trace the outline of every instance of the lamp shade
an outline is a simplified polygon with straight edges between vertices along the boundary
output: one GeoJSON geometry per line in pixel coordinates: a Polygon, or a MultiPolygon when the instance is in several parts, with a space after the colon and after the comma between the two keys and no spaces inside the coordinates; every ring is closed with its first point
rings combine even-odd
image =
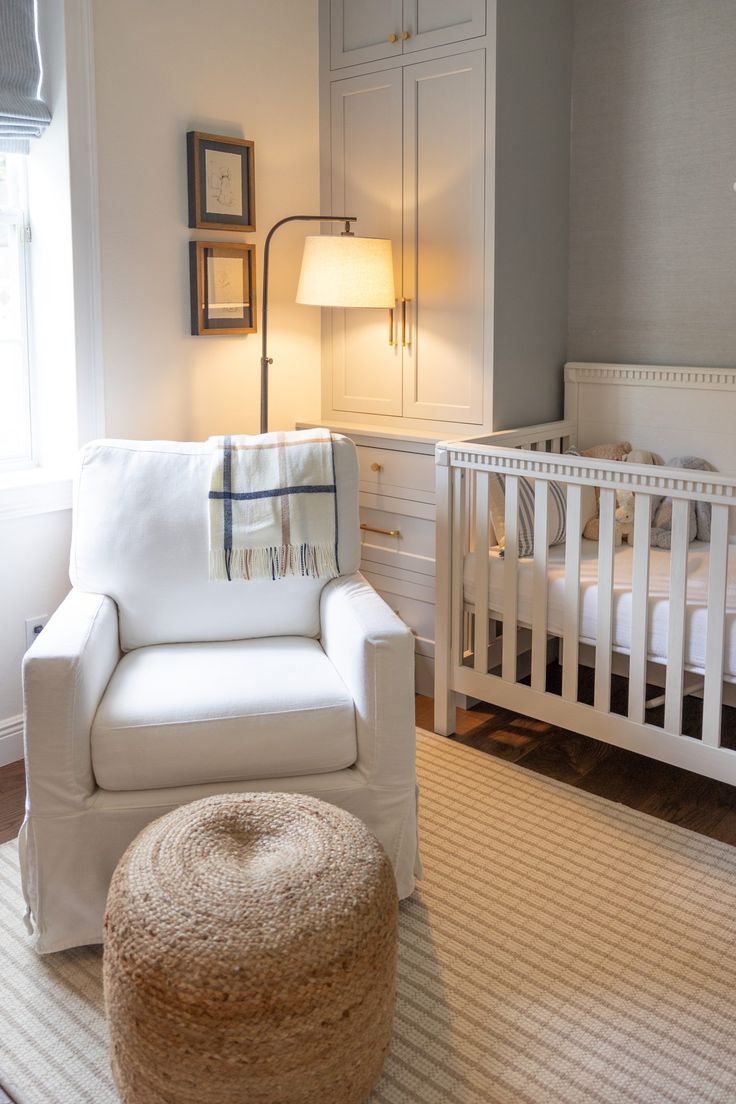
{"type": "Polygon", "coordinates": [[[310,236],[306,236],[296,302],[307,305],[346,307],[392,308],[395,304],[392,249],[391,240],[350,235],[332,236],[310,236]]]}

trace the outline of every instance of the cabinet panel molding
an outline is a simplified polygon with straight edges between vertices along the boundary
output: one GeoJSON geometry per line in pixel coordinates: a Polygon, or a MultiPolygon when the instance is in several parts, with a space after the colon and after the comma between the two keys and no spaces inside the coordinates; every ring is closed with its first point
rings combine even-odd
{"type": "MultiPolygon", "coordinates": [[[[335,81],[331,88],[331,181],[333,210],[358,216],[355,232],[361,236],[390,238],[394,242],[395,282],[400,287],[401,202],[402,184],[402,70],[390,70],[376,74],[335,81]]],[[[337,410],[394,416],[402,413],[401,347],[388,344],[388,311],[372,309],[330,310],[333,407],[337,410]]]]}
{"type": "Polygon", "coordinates": [[[400,37],[403,21],[402,0],[343,0],[330,0],[330,52],[332,69],[379,60],[402,53],[403,43],[400,37]]]}
{"type": "Polygon", "coordinates": [[[402,0],[354,0],[330,0],[330,70],[380,61],[481,36],[486,33],[486,0],[402,0]]]}
{"type": "Polygon", "coordinates": [[[403,416],[433,420],[483,424],[485,234],[485,51],[481,50],[404,67],[404,192],[403,293],[410,301],[411,343],[405,351],[403,416]]]}
{"type": "Polygon", "coordinates": [[[486,0],[404,0],[403,27],[411,36],[403,42],[404,54],[486,35],[486,0]]]}

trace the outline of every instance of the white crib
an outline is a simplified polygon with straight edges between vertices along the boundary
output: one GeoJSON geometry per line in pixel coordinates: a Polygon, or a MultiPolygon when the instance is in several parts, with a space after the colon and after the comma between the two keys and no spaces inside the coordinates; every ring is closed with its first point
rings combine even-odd
{"type": "Polygon", "coordinates": [[[736,369],[570,364],[565,367],[565,418],[561,421],[437,445],[437,565],[435,729],[445,735],[454,732],[456,693],[485,701],[735,785],[736,751],[721,744],[723,704],[736,704],[736,545],[733,538],[736,474],[736,369]],[[568,447],[624,440],[667,457],[688,453],[708,458],[720,471],[712,473],[614,462],[563,454],[568,447]],[[525,560],[518,557],[519,479],[534,480],[534,554],[525,560]],[[489,517],[489,479],[493,473],[505,475],[506,554],[488,551],[495,542],[489,517]],[[673,497],[672,551],[649,549],[652,504],[663,496],[673,497]],[[547,526],[551,481],[566,488],[567,531],[564,545],[547,547],[547,526]],[[631,489],[635,495],[633,543],[614,548],[615,488],[631,489]],[[711,502],[711,543],[688,543],[689,501],[711,502]],[[581,539],[583,488],[599,488],[600,542],[581,539]],[[683,700],[686,695],[702,698],[702,718],[696,735],[683,733],[683,700]],[[626,714],[610,711],[613,674],[629,678],[626,714]],[[579,700],[580,666],[594,668],[592,705],[579,700]],[[654,723],[653,693],[646,684],[664,687],[663,723],[654,723]],[[548,664],[557,657],[561,667],[561,690],[548,689],[548,664]]]}

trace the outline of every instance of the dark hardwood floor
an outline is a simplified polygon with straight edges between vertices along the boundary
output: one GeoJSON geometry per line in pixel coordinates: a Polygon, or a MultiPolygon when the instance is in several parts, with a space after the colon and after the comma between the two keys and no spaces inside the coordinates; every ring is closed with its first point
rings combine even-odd
{"type": "MultiPolygon", "coordinates": [[[[25,795],[25,779],[23,762],[21,761],[0,768],[0,844],[14,838],[17,834],[23,818],[25,795]]],[[[1,1095],[0,1104],[3,1104],[1,1095]]]]}

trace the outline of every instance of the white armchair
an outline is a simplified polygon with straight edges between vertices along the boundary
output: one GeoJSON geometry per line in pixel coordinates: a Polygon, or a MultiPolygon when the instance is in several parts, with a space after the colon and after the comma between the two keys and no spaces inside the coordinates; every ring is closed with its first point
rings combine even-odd
{"type": "Polygon", "coordinates": [[[92,443],[84,450],[76,483],[70,593],[25,657],[24,680],[28,801],[19,843],[24,890],[37,950],[42,953],[101,941],[105,896],[114,867],[130,841],[150,821],[182,803],[218,792],[269,790],[304,792],[343,807],[362,819],[384,845],[396,873],[399,896],[412,893],[417,856],[413,686],[413,637],[358,573],[357,459],[351,441],[335,440],[340,576],[329,582],[308,578],[229,584],[208,582],[207,513],[209,450],[205,444],[109,441],[92,443]]]}

